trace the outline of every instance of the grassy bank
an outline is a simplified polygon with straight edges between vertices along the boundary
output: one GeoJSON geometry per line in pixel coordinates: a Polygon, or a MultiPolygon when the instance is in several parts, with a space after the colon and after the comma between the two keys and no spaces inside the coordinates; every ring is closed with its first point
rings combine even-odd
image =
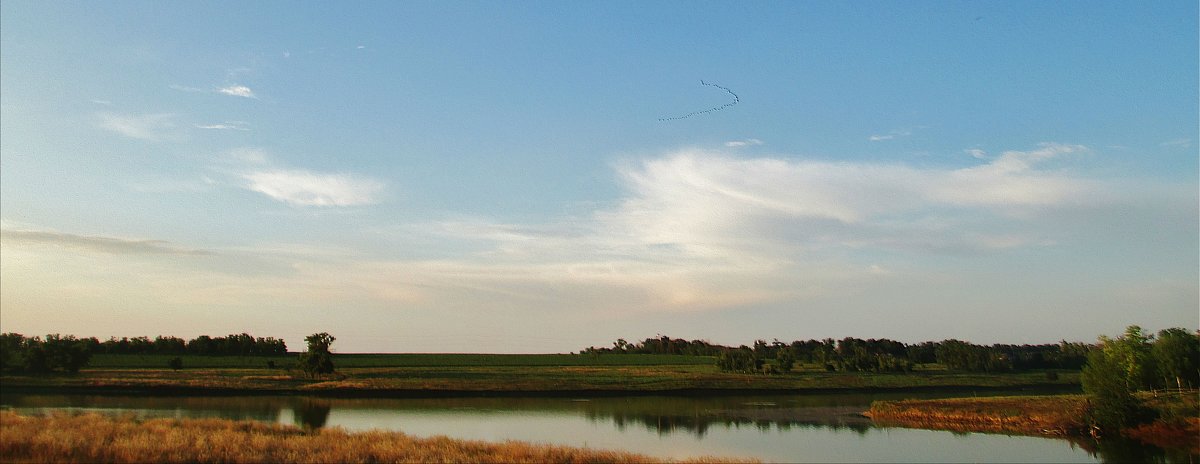
{"type": "MultiPolygon", "coordinates": [[[[164,419],[142,420],[94,415],[22,416],[0,410],[0,461],[9,462],[312,462],[515,462],[639,463],[663,462],[663,459],[630,453],[513,442],[493,443],[453,439],[444,437],[417,438],[396,432],[349,433],[338,429],[304,430],[296,427],[217,419],[164,419]]],[[[701,459],[693,462],[730,462],[713,459],[701,459]]]]}
{"type": "Polygon", "coordinates": [[[1053,385],[1069,388],[1078,384],[1078,373],[1063,372],[1051,379],[1041,372],[977,374],[932,370],[906,374],[892,373],[830,373],[822,371],[805,371],[780,375],[753,375],[721,372],[710,364],[664,364],[660,365],[567,365],[392,367],[340,367],[337,375],[321,379],[309,379],[292,369],[186,368],[178,371],[162,368],[88,368],[75,375],[7,375],[0,379],[0,387],[19,389],[53,389],[79,391],[185,391],[190,394],[215,393],[316,393],[390,396],[439,392],[482,393],[526,392],[534,394],[552,392],[582,392],[643,393],[682,391],[733,392],[758,392],[988,388],[998,389],[1053,385]]]}
{"type": "MultiPolygon", "coordinates": [[[[923,400],[881,401],[874,402],[867,413],[878,425],[970,432],[984,432],[1034,435],[1082,436],[1087,434],[1089,424],[1085,422],[1090,404],[1085,395],[1058,395],[1034,397],[994,397],[923,400]]],[[[1156,421],[1137,427],[1123,430],[1122,435],[1161,447],[1184,449],[1194,454],[1200,454],[1200,405],[1197,398],[1197,391],[1154,395],[1146,393],[1140,395],[1145,405],[1154,411],[1156,421]]]]}

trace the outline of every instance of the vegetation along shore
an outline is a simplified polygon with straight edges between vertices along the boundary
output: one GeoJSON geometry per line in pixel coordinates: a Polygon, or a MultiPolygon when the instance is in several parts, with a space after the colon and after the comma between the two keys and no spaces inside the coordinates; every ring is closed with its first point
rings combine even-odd
{"type": "MultiPolygon", "coordinates": [[[[1000,433],[1021,435],[1079,437],[1088,436],[1093,428],[1089,418],[1095,414],[1094,405],[1087,395],[957,398],[918,400],[876,401],[865,414],[878,425],[966,432],[1000,433]]],[[[1140,393],[1136,396],[1146,408],[1151,419],[1145,422],[1125,427],[1118,431],[1120,435],[1164,448],[1182,450],[1192,454],[1200,454],[1200,406],[1197,389],[1170,392],[1140,393]]]]}
{"type": "MultiPolygon", "coordinates": [[[[662,458],[622,452],[515,442],[492,443],[439,437],[417,438],[402,433],[377,431],[350,433],[337,428],[313,430],[258,422],[217,419],[137,419],[130,417],[117,418],[95,414],[73,415],[24,416],[0,410],[0,455],[8,462],[152,462],[165,463],[210,462],[250,463],[273,462],[324,463],[335,462],[491,462],[638,463],[667,462],[662,458]]],[[[702,458],[683,462],[750,462],[711,458],[702,458]]]]}

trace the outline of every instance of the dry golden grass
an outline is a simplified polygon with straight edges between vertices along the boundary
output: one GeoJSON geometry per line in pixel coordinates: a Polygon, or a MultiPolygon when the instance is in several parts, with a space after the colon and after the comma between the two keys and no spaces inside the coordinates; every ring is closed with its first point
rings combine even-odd
{"type": "MultiPolygon", "coordinates": [[[[493,462],[644,463],[664,460],[637,454],[515,442],[492,443],[451,439],[446,437],[416,438],[398,432],[379,432],[349,433],[339,429],[308,431],[293,427],[252,422],[215,419],[151,419],[115,418],[96,414],[76,415],[23,416],[0,410],[0,462],[153,462],[158,463],[213,462],[249,463],[282,462],[322,463],[341,462],[449,462],[460,463],[493,462]]],[[[692,462],[730,462],[707,458],[692,462]]]]}
{"type": "Polygon", "coordinates": [[[958,431],[998,432],[1026,434],[1069,435],[1077,434],[1086,428],[1082,420],[1088,408],[1086,397],[1079,395],[1061,395],[1055,396],[998,397],[984,398],[958,398],[934,400],[915,400],[876,402],[867,413],[875,422],[884,425],[958,431]]]}

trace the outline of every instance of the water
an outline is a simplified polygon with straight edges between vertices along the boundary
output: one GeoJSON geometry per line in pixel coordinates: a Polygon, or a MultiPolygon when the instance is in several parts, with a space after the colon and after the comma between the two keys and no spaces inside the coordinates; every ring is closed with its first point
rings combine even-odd
{"type": "Polygon", "coordinates": [[[1059,439],[877,427],[860,415],[874,399],[897,399],[901,395],[799,395],[680,397],[372,399],[341,399],[293,396],[215,397],[175,397],[56,395],[0,393],[0,407],[30,415],[59,410],[135,415],[142,417],[215,417],[279,423],[308,427],[341,427],[351,431],[377,429],[401,431],[414,436],[446,435],[457,438],[494,441],[515,440],[605,449],[618,449],[667,458],[708,456],[751,457],[777,462],[1082,462],[1164,461],[1188,462],[1189,456],[1171,456],[1155,448],[1126,443],[1097,444],[1059,439]]]}

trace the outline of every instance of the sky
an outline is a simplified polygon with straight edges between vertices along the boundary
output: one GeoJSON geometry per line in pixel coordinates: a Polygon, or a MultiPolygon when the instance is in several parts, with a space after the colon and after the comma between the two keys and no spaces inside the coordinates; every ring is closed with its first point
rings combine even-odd
{"type": "Polygon", "coordinates": [[[1057,343],[1120,334],[1125,326],[1200,328],[1198,8],[1196,1],[748,2],[287,2],[17,1],[0,2],[0,331],[106,337],[248,333],[283,338],[298,350],[309,333],[330,332],[340,352],[566,352],[661,335],[727,344],[849,336],[916,342],[954,338],[980,343],[1057,343]]]}

